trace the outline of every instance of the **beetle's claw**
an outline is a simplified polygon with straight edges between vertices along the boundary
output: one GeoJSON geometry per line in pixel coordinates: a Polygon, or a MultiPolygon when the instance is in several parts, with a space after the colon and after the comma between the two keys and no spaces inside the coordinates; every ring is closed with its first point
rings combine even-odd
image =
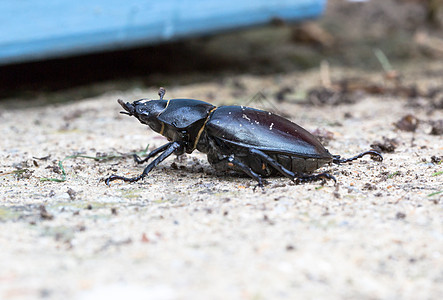
{"type": "Polygon", "coordinates": [[[138,164],[139,164],[143,163],[142,159],[136,154],[134,154],[133,157],[134,161],[138,164]]]}
{"type": "Polygon", "coordinates": [[[262,191],[266,190],[264,189],[264,185],[270,184],[269,183],[268,181],[261,178],[260,178],[256,180],[259,182],[253,187],[253,191],[255,192],[256,188],[259,187],[263,190],[262,191]]]}
{"type": "Polygon", "coordinates": [[[258,187],[262,188],[263,191],[264,189],[264,188],[263,184],[259,183],[257,184],[253,187],[253,191],[255,192],[257,188],[258,187]]]}
{"type": "Polygon", "coordinates": [[[371,159],[376,160],[374,161],[379,161],[379,162],[383,161],[383,156],[378,151],[372,150],[367,152],[371,155],[371,159]]]}
{"type": "Polygon", "coordinates": [[[110,182],[113,180],[111,178],[112,176],[109,177],[105,179],[105,183],[109,188],[110,186],[110,182]]]}
{"type": "Polygon", "coordinates": [[[264,191],[264,187],[263,183],[259,183],[257,184],[253,187],[253,191],[255,192],[257,188],[258,187],[259,187],[263,190],[261,191],[264,191]]]}

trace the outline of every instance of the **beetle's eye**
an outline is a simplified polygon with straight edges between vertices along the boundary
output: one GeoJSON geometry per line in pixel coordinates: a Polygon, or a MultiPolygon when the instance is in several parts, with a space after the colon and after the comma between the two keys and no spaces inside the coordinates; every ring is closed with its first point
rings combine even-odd
{"type": "Polygon", "coordinates": [[[137,105],[136,110],[138,114],[143,115],[147,115],[149,114],[149,110],[146,109],[146,106],[142,105],[138,104],[140,105],[137,105]]]}

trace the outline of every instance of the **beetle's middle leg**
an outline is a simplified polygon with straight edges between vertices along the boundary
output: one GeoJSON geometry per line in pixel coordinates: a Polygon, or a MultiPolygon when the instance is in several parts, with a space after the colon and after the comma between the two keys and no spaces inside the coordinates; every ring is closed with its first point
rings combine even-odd
{"type": "Polygon", "coordinates": [[[134,177],[130,178],[116,175],[112,175],[105,180],[105,184],[109,185],[111,181],[118,180],[122,180],[128,182],[135,182],[143,178],[148,175],[149,172],[178,149],[182,148],[182,145],[178,142],[172,142],[168,144],[168,148],[155,159],[146,167],[141,175],[134,177]]]}
{"type": "Polygon", "coordinates": [[[280,173],[286,177],[292,180],[296,177],[297,177],[297,175],[291,171],[287,169],[271,157],[262,151],[255,149],[252,148],[248,151],[253,155],[259,156],[262,160],[263,160],[274,168],[280,173]]]}
{"type": "Polygon", "coordinates": [[[326,179],[330,179],[334,180],[335,183],[337,183],[336,178],[332,175],[326,172],[324,172],[322,173],[310,175],[305,175],[297,176],[296,180],[295,178],[295,183],[298,184],[308,182],[318,181],[322,181],[322,184],[324,184],[326,180],[326,179]]]}
{"type": "Polygon", "coordinates": [[[336,183],[336,180],[334,176],[326,172],[318,174],[308,175],[301,174],[297,174],[287,169],[282,165],[271,157],[262,151],[257,149],[249,149],[250,153],[258,156],[274,168],[283,175],[297,183],[309,182],[328,179],[333,179],[336,183]]]}
{"type": "Polygon", "coordinates": [[[234,166],[238,168],[249,176],[256,180],[259,183],[256,185],[262,188],[264,187],[262,177],[251,169],[249,166],[235,158],[234,155],[230,155],[225,157],[215,162],[210,163],[213,164],[216,169],[219,164],[223,166],[227,164],[229,166],[234,166]]]}

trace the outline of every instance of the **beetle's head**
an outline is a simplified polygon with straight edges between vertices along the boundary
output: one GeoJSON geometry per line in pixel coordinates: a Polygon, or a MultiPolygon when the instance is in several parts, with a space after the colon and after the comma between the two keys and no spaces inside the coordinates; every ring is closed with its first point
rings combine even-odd
{"type": "Polygon", "coordinates": [[[120,112],[123,114],[126,114],[130,116],[135,116],[141,123],[149,126],[155,131],[159,132],[161,129],[161,124],[158,119],[158,116],[165,110],[168,100],[153,100],[143,99],[132,102],[134,103],[125,102],[119,99],[118,102],[123,108],[125,111],[120,112]]]}

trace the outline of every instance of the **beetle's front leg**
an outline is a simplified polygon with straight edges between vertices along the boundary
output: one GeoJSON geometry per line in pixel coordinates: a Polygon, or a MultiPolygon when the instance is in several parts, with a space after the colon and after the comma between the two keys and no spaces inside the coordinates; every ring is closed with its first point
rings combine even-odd
{"type": "Polygon", "coordinates": [[[160,153],[164,151],[169,147],[170,147],[173,142],[170,142],[157,148],[152,151],[143,159],[142,159],[136,154],[133,155],[133,157],[136,163],[139,164],[145,163],[147,161],[151,158],[156,156],[160,153]]]}
{"type": "Polygon", "coordinates": [[[116,175],[112,175],[105,180],[105,183],[109,186],[110,182],[116,180],[122,180],[128,182],[135,182],[141,179],[148,175],[149,172],[164,160],[176,151],[181,148],[183,148],[182,144],[178,142],[172,142],[168,144],[167,143],[168,147],[163,151],[165,152],[162,153],[146,167],[141,175],[135,177],[129,178],[121,176],[116,175]]]}

